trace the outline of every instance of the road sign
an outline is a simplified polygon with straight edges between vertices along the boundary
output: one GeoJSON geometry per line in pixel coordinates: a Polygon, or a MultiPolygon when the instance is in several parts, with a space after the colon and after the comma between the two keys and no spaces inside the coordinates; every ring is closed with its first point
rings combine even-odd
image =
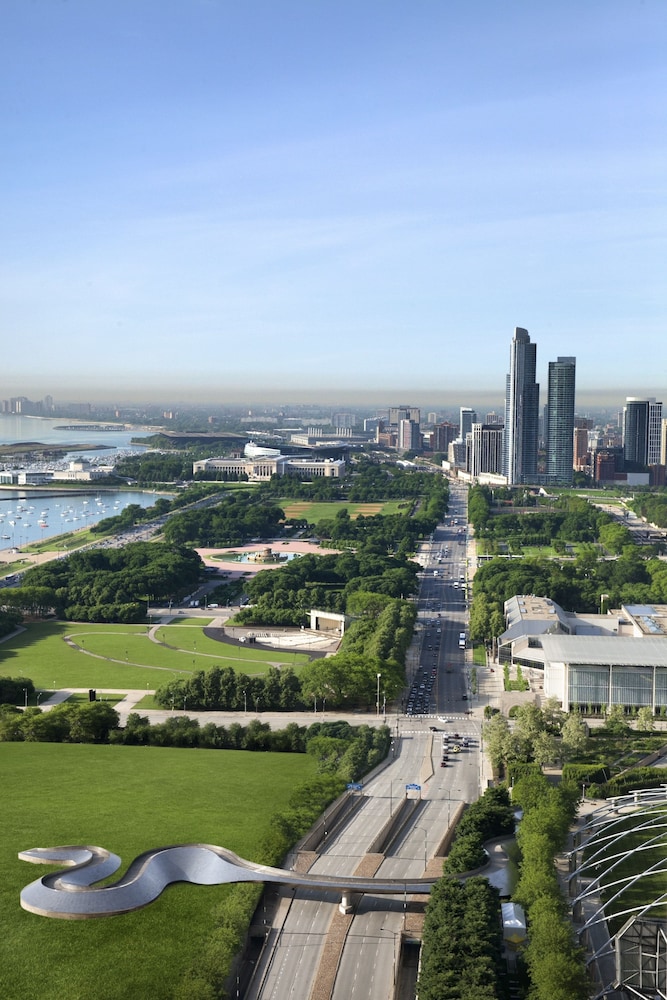
{"type": "Polygon", "coordinates": [[[347,786],[347,790],[361,791],[363,787],[364,786],[360,783],[348,783],[347,786]]]}
{"type": "Polygon", "coordinates": [[[421,791],[421,785],[419,784],[414,783],[410,783],[405,786],[406,790],[412,790],[421,791]]]}

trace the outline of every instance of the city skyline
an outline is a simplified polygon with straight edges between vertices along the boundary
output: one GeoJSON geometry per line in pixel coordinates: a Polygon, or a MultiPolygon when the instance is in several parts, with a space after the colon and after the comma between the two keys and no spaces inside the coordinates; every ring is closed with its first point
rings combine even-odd
{"type": "Polygon", "coordinates": [[[486,0],[459,9],[426,1],[407,9],[379,3],[321,5],[205,2],[26,3],[10,0],[3,25],[4,153],[0,171],[4,228],[0,331],[5,347],[3,394],[102,399],[269,400],[297,399],[450,401],[480,407],[500,404],[508,331],[520,324],[531,330],[543,357],[577,354],[578,400],[665,395],[665,288],[661,267],[665,222],[664,46],[667,8],[656,0],[500,6],[486,0]]]}

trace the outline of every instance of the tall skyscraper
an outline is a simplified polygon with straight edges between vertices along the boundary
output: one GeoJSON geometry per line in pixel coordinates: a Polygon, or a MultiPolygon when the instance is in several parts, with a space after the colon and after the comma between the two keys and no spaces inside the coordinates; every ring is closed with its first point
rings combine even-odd
{"type": "Polygon", "coordinates": [[[533,482],[537,474],[539,385],[535,382],[536,366],[536,345],[531,343],[528,331],[522,328],[515,328],[510,353],[510,370],[506,378],[505,419],[505,434],[503,472],[510,485],[533,482]]]}
{"type": "Polygon", "coordinates": [[[460,422],[459,437],[464,441],[472,429],[472,424],[477,421],[477,417],[476,413],[472,408],[466,407],[460,407],[460,422]]]}
{"type": "Polygon", "coordinates": [[[623,413],[623,448],[625,461],[635,463],[642,466],[651,466],[660,464],[661,454],[662,419],[662,404],[653,397],[648,398],[627,397],[623,413]]]}
{"type": "Polygon", "coordinates": [[[545,429],[546,445],[546,472],[551,482],[567,485],[572,483],[573,473],[574,416],[576,359],[572,357],[560,357],[554,362],[549,362],[548,375],[547,425],[545,429]]]}

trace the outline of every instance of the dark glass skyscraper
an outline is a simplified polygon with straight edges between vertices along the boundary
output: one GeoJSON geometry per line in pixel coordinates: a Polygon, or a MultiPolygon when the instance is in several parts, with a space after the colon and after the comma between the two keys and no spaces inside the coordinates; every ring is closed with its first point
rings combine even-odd
{"type": "Polygon", "coordinates": [[[661,456],[662,404],[653,397],[647,398],[628,397],[624,408],[623,425],[623,443],[625,460],[640,466],[650,466],[659,464],[661,456]]]}
{"type": "Polygon", "coordinates": [[[539,386],[536,381],[536,345],[531,343],[528,331],[522,328],[515,328],[510,354],[510,370],[506,378],[504,463],[503,472],[510,485],[534,482],[537,476],[538,428],[539,412],[539,386]]]}
{"type": "Polygon", "coordinates": [[[550,481],[565,485],[572,483],[573,473],[573,454],[576,358],[572,357],[560,357],[554,362],[550,362],[548,369],[548,392],[546,438],[546,472],[550,481]]]}

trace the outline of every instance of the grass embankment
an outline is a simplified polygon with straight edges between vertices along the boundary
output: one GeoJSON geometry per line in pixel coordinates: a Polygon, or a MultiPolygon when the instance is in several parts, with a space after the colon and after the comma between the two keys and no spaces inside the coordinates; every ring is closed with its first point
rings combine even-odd
{"type": "Polygon", "coordinates": [[[306,655],[285,650],[268,650],[218,643],[204,635],[203,628],[162,626],[158,631],[164,641],[175,649],[151,640],[146,626],[68,623],[35,623],[20,634],[0,644],[0,673],[5,676],[30,678],[38,690],[57,690],[63,688],[110,688],[120,691],[149,687],[153,689],[177,676],[184,676],[216,666],[227,667],[252,675],[262,675],[276,662],[298,668],[309,660],[306,655]]]}
{"type": "Polygon", "coordinates": [[[119,1000],[167,1000],[186,969],[192,965],[213,926],[212,913],[232,887],[178,885],[169,889],[150,907],[126,916],[86,921],[63,921],[38,917],[19,908],[20,889],[53,869],[18,861],[17,852],[31,848],[71,844],[96,844],[122,856],[123,868],[142,851],[170,843],[203,842],[224,846],[251,860],[266,834],[272,814],[283,806],[295,788],[314,776],[316,764],[309,754],[253,754],[245,752],[49,744],[22,744],[0,743],[0,766],[3,776],[3,820],[0,832],[0,994],[4,1000],[119,1000]]]}

